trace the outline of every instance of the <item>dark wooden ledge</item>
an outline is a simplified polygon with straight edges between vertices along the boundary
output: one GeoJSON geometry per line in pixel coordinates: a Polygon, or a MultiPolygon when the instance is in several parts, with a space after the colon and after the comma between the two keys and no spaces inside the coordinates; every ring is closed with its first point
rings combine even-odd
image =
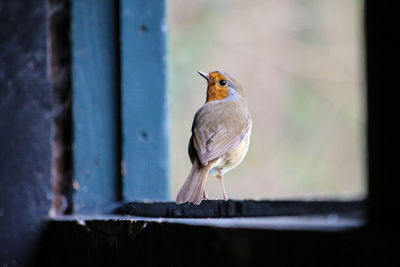
{"type": "Polygon", "coordinates": [[[220,200],[208,200],[203,202],[198,206],[186,203],[178,205],[174,202],[133,202],[123,203],[113,210],[112,214],[151,217],[180,218],[220,218],[243,217],[259,217],[282,216],[298,216],[322,214],[345,214],[352,217],[363,217],[364,213],[364,201],[360,200],[352,200],[348,201],[336,200],[311,200],[307,201],[299,200],[263,200],[259,201],[253,200],[230,200],[226,201],[220,200]]]}

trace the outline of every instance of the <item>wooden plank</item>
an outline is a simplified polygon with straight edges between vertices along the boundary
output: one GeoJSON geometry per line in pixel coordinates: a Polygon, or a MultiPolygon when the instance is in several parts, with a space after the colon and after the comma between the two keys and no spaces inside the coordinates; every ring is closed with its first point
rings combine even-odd
{"type": "Polygon", "coordinates": [[[182,218],[219,218],[242,217],[261,217],[284,216],[301,216],[321,214],[330,214],[333,221],[340,215],[363,218],[365,217],[365,202],[362,200],[348,200],[350,201],[334,200],[305,201],[299,200],[263,200],[259,201],[253,200],[205,200],[198,206],[186,203],[178,205],[174,202],[130,202],[123,204],[112,211],[115,214],[147,217],[182,218]]]}
{"type": "Polygon", "coordinates": [[[74,130],[74,187],[76,191],[74,197],[75,211],[93,211],[118,199],[118,183],[118,114],[117,110],[118,90],[117,55],[118,44],[115,24],[117,20],[115,16],[116,12],[114,1],[104,0],[99,1],[81,0],[73,0],[72,4],[73,20],[72,26],[73,60],[73,108],[74,130]]]}
{"type": "Polygon", "coordinates": [[[167,127],[168,123],[166,81],[166,33],[165,10],[166,5],[164,0],[141,1],[137,0],[121,0],[121,49],[122,79],[121,83],[122,97],[122,109],[123,195],[125,199],[134,199],[138,200],[149,199],[165,200],[169,198],[168,135],[167,127]]]}

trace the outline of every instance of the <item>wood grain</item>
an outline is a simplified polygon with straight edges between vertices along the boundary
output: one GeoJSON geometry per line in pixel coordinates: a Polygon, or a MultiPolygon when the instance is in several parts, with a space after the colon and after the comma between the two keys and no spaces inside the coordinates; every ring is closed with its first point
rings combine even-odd
{"type": "Polygon", "coordinates": [[[138,200],[149,199],[165,200],[169,198],[168,135],[168,116],[166,82],[166,33],[165,10],[165,0],[141,1],[121,0],[121,27],[122,99],[122,116],[123,172],[123,193],[124,199],[134,199],[138,200]]]}
{"type": "Polygon", "coordinates": [[[99,209],[117,200],[118,194],[118,119],[118,82],[117,63],[118,41],[115,32],[115,6],[114,1],[103,0],[99,1],[80,1],[72,1],[73,22],[72,26],[73,60],[73,107],[74,129],[74,165],[75,211],[79,212],[99,209]]]}

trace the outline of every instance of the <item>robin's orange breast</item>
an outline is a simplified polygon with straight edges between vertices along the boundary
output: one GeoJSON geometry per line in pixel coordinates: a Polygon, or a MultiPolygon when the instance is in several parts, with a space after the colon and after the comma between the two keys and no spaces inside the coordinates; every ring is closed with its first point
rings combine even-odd
{"type": "Polygon", "coordinates": [[[214,86],[210,86],[208,90],[207,91],[207,102],[213,101],[226,99],[228,97],[229,93],[228,89],[225,87],[214,86]]]}

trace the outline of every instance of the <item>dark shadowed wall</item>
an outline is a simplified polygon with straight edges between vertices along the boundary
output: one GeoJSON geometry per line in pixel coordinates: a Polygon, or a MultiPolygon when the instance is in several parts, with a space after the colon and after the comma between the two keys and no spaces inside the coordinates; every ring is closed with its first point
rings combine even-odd
{"type": "Polygon", "coordinates": [[[51,153],[51,132],[50,87],[46,77],[46,44],[47,40],[46,9],[46,0],[31,0],[29,1],[0,1],[0,8],[0,266],[26,266],[34,254],[39,240],[44,219],[49,211],[52,197],[50,183],[51,153]]]}

